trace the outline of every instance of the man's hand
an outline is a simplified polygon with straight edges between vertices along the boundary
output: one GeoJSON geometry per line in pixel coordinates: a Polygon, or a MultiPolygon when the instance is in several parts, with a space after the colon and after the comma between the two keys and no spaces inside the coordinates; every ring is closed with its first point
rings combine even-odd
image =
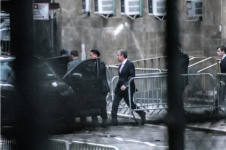
{"type": "Polygon", "coordinates": [[[121,87],[121,90],[125,90],[126,88],[123,84],[121,87]]]}

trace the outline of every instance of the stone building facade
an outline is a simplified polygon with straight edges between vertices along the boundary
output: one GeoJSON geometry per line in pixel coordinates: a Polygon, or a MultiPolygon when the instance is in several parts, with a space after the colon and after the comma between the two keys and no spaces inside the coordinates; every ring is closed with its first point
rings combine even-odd
{"type": "MultiPolygon", "coordinates": [[[[116,0],[116,16],[107,19],[100,16],[101,15],[94,14],[94,0],[90,0],[91,4],[90,9],[91,9],[90,16],[82,13],[82,0],[56,0],[55,2],[60,4],[60,9],[56,13],[58,40],[60,43],[58,49],[65,48],[71,50],[75,49],[81,51],[81,44],[84,43],[87,55],[88,56],[90,49],[98,49],[102,53],[101,58],[108,64],[113,64],[117,63],[116,54],[118,49],[126,49],[129,53],[129,59],[135,60],[165,55],[165,27],[167,19],[165,20],[159,20],[152,16],[148,15],[148,11],[147,0],[143,0],[143,17],[137,18],[133,20],[121,14],[121,0],[116,0]]],[[[187,19],[187,15],[186,0],[180,0],[179,9],[179,20],[181,29],[180,30],[180,37],[182,46],[184,51],[191,56],[216,56],[216,47],[221,44],[225,44],[226,34],[226,17],[224,17],[226,5],[226,0],[203,0],[203,14],[202,21],[192,21],[187,19]],[[219,30],[219,26],[221,26],[221,31],[219,30]]]]}

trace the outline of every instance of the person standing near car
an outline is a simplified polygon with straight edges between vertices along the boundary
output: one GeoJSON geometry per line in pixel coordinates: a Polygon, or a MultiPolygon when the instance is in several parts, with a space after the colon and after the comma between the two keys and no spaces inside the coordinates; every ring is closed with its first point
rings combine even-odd
{"type": "MultiPolygon", "coordinates": [[[[119,75],[119,79],[117,84],[115,88],[115,94],[112,106],[111,117],[112,115],[111,123],[109,124],[114,125],[118,125],[117,115],[118,109],[119,104],[123,97],[128,106],[130,106],[129,101],[128,87],[129,87],[128,83],[131,78],[135,77],[135,68],[133,63],[127,59],[127,51],[125,50],[119,50],[117,56],[118,61],[122,64],[119,67],[118,73],[119,75]]],[[[145,123],[146,119],[145,117],[146,113],[143,111],[136,111],[141,118],[141,123],[142,125],[145,123]]],[[[134,81],[131,81],[130,88],[131,86],[131,98],[133,98],[133,95],[136,90],[134,81]]],[[[139,108],[134,103],[132,99],[131,101],[131,105],[132,109],[134,109],[139,108]]]]}
{"type": "MultiPolygon", "coordinates": [[[[100,91],[101,107],[101,115],[102,121],[101,125],[103,128],[106,124],[107,118],[107,111],[106,107],[107,103],[106,102],[106,98],[107,94],[110,90],[109,86],[107,82],[106,71],[106,66],[104,62],[102,61],[100,61],[100,76],[102,80],[102,85],[100,91]]],[[[91,59],[95,59],[99,58],[100,54],[101,53],[97,50],[91,50],[90,53],[90,57],[91,59]]],[[[97,116],[92,116],[92,122],[94,125],[98,125],[99,124],[97,116]]]]}
{"type": "Polygon", "coordinates": [[[69,56],[69,53],[67,49],[62,49],[60,52],[60,56],[65,57],[65,56],[69,56]]]}
{"type": "MultiPolygon", "coordinates": [[[[79,55],[77,50],[72,50],[70,53],[70,57],[72,61],[68,63],[67,70],[67,72],[71,71],[73,69],[79,64],[82,62],[78,57],[79,55]]],[[[80,122],[83,124],[81,125],[86,125],[86,118],[87,117],[84,116],[80,117],[80,122]]]]}
{"type": "Polygon", "coordinates": [[[77,50],[73,50],[70,52],[70,56],[72,60],[72,61],[68,63],[67,69],[67,73],[68,72],[79,64],[81,61],[78,57],[78,51],[77,50]]]}

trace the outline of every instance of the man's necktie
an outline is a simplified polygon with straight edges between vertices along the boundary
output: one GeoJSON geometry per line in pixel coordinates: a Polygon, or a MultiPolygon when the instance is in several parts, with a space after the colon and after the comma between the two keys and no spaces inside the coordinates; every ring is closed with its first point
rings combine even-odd
{"type": "Polygon", "coordinates": [[[121,71],[124,65],[124,63],[122,63],[120,69],[120,74],[121,72],[121,71]]]}

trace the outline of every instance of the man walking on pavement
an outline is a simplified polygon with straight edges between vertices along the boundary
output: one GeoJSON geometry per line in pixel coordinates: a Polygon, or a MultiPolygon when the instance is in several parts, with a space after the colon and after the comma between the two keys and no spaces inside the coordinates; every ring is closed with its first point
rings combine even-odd
{"type": "MultiPolygon", "coordinates": [[[[119,67],[119,72],[118,70],[119,78],[119,79],[114,92],[115,92],[114,100],[112,106],[111,117],[112,115],[111,124],[114,125],[118,125],[117,115],[119,103],[123,97],[125,101],[128,106],[129,106],[129,102],[128,87],[129,87],[128,83],[131,78],[135,77],[135,69],[134,64],[127,59],[127,51],[125,50],[119,50],[118,53],[117,57],[118,61],[122,64],[119,67]]],[[[143,126],[146,120],[145,115],[147,114],[143,111],[136,111],[141,118],[141,123],[143,126]]],[[[133,95],[136,90],[134,81],[132,81],[130,86],[131,88],[131,98],[133,98],[133,95]]],[[[131,101],[131,105],[132,109],[134,109],[138,108],[134,103],[132,99],[131,101]]]]}

